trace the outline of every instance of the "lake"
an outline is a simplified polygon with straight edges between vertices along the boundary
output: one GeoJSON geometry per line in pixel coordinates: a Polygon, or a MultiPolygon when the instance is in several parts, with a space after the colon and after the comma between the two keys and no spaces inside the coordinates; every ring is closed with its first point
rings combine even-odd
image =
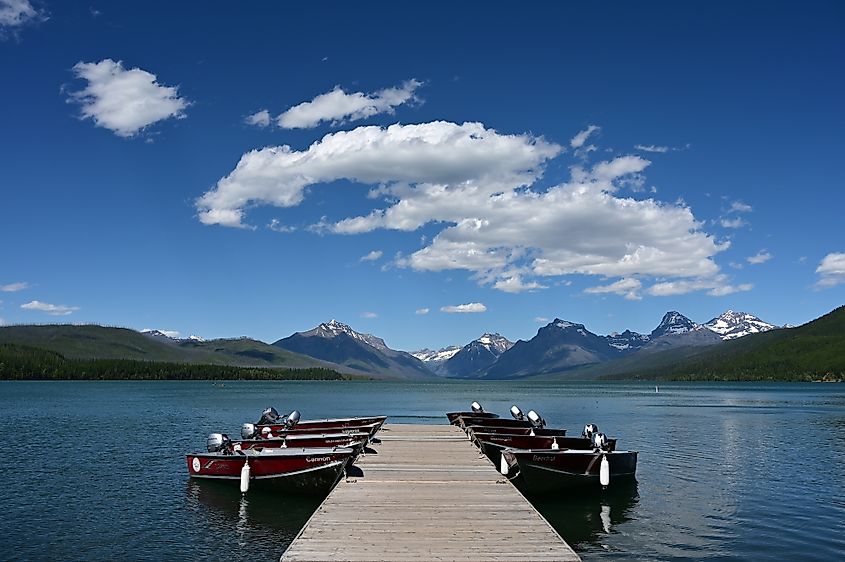
{"type": "Polygon", "coordinates": [[[251,493],[244,499],[234,487],[188,480],[184,453],[204,450],[206,434],[219,431],[238,436],[241,423],[256,420],[264,408],[271,405],[283,412],[299,408],[305,418],[377,414],[390,415],[388,423],[447,423],[443,412],[466,409],[471,400],[481,401],[486,410],[505,414],[512,404],[539,411],[552,427],[564,427],[577,436],[588,421],[619,441],[618,448],[640,451],[636,484],[593,494],[535,499],[541,512],[585,561],[622,560],[845,560],[845,384],[661,383],[658,390],[653,383],[559,383],[217,382],[143,382],[0,382],[0,428],[5,439],[0,500],[3,509],[0,545],[3,559],[137,560],[277,560],[320,501],[251,493]]]}

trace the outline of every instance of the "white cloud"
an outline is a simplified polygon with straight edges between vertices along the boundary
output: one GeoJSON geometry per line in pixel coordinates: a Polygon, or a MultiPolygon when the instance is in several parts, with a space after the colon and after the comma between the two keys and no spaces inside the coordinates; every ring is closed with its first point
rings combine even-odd
{"type": "Polygon", "coordinates": [[[746,260],[749,264],[755,265],[764,263],[772,259],[773,255],[766,250],[760,250],[756,255],[748,257],[746,260]]]}
{"type": "Polygon", "coordinates": [[[510,293],[519,293],[529,290],[542,289],[547,287],[537,282],[525,282],[520,275],[512,275],[498,280],[493,284],[493,288],[510,293]]]}
{"type": "Polygon", "coordinates": [[[845,253],[829,253],[824,257],[815,271],[821,277],[816,284],[816,288],[828,288],[845,283],[845,253]]]}
{"type": "Polygon", "coordinates": [[[481,313],[486,311],[487,309],[485,305],[481,303],[469,303],[465,304],[445,306],[440,308],[441,312],[450,313],[481,313]]]}
{"type": "Polygon", "coordinates": [[[753,210],[752,206],[744,203],[740,201],[733,201],[731,205],[727,212],[729,213],[734,212],[738,213],[743,212],[743,213],[747,212],[751,212],[753,210]]]}
{"type": "Polygon", "coordinates": [[[277,117],[276,121],[279,127],[289,129],[313,128],[324,122],[335,124],[363,119],[382,113],[393,114],[395,107],[417,99],[414,92],[423,84],[415,79],[404,81],[401,86],[383,89],[369,94],[362,92],[347,93],[338,86],[326,93],[319,95],[310,101],[304,102],[292,107],[277,117]]]}
{"type": "Polygon", "coordinates": [[[666,153],[671,149],[667,146],[663,146],[649,145],[635,144],[635,149],[646,152],[655,153],[666,153]]]}
{"type": "Polygon", "coordinates": [[[584,292],[590,294],[616,294],[622,296],[627,300],[641,300],[642,298],[639,293],[643,283],[637,279],[633,278],[624,278],[607,285],[591,287],[584,289],[584,292]]]}
{"type": "Polygon", "coordinates": [[[51,315],[58,316],[68,315],[79,310],[79,307],[74,306],[58,305],[50,304],[35,300],[31,301],[31,302],[21,305],[21,309],[41,311],[51,315]]]}
{"type": "Polygon", "coordinates": [[[570,146],[573,148],[581,148],[589,137],[596,131],[600,130],[600,127],[593,125],[589,125],[587,128],[581,131],[573,137],[570,141],[570,146]]]}
{"type": "Polygon", "coordinates": [[[29,0],[0,0],[0,38],[4,37],[5,32],[11,32],[13,35],[15,30],[20,28],[25,25],[46,20],[47,18],[45,13],[34,8],[29,0]]]}
{"type": "Polygon", "coordinates": [[[379,229],[413,231],[430,224],[438,229],[436,235],[422,239],[423,248],[396,258],[392,264],[420,271],[466,270],[482,285],[513,292],[544,288],[543,278],[580,274],[622,279],[656,280],[665,284],[683,280],[709,291],[728,285],[726,281],[714,281],[720,270],[713,257],[730,246],[716,241],[682,201],[667,203],[651,198],[618,195],[623,187],[632,186],[634,194],[650,161],[636,155],[622,155],[588,166],[583,161],[571,167],[569,181],[550,187],[536,187],[546,162],[562,153],[562,147],[529,135],[502,135],[477,123],[434,122],[421,124],[361,128],[327,135],[304,151],[295,151],[286,146],[266,148],[245,154],[235,169],[196,202],[201,222],[243,228],[245,209],[261,204],[296,206],[303,200],[307,186],[344,179],[371,185],[370,199],[384,202],[367,214],[333,221],[326,217],[311,229],[323,233],[357,234],[379,229]]]}
{"type": "Polygon", "coordinates": [[[77,77],[85,80],[89,83],[83,90],[71,93],[68,101],[80,103],[82,118],[92,118],[96,125],[110,130],[121,137],[130,138],[152,124],[170,118],[183,118],[185,108],[190,104],[187,100],[178,96],[178,88],[159,85],[155,75],[139,68],[126,70],[121,62],[109,59],[94,63],[79,62],[72,68],[77,77]]]}
{"type": "Polygon", "coordinates": [[[536,323],[547,323],[551,320],[549,318],[545,317],[538,316],[533,319],[533,321],[536,323]]]}
{"type": "Polygon", "coordinates": [[[374,250],[360,258],[360,261],[375,261],[381,258],[383,254],[383,252],[379,250],[374,250]]]}
{"type": "Polygon", "coordinates": [[[13,283],[4,285],[0,285],[0,291],[5,292],[17,292],[29,288],[28,282],[17,282],[13,283]]]}
{"type": "Polygon", "coordinates": [[[267,228],[275,232],[284,233],[288,233],[296,231],[296,227],[282,224],[278,219],[272,219],[270,223],[267,226],[267,228]]]}
{"type": "Polygon", "coordinates": [[[697,291],[706,291],[709,296],[722,296],[739,292],[749,291],[753,289],[753,284],[748,284],[732,285],[728,283],[728,277],[723,274],[718,274],[711,277],[707,277],[695,279],[685,279],[673,281],[661,282],[655,284],[648,288],[647,293],[654,296],[672,296],[684,294],[697,291]]]}
{"type": "Polygon", "coordinates": [[[370,319],[376,318],[378,317],[377,313],[369,311],[366,311],[361,313],[361,318],[370,319]]]}
{"type": "Polygon", "coordinates": [[[430,309],[428,308],[420,308],[415,311],[415,314],[420,315],[425,315],[429,313],[430,309]]]}
{"type": "Polygon", "coordinates": [[[735,229],[740,228],[748,224],[742,217],[736,217],[734,218],[722,218],[720,221],[720,225],[725,228],[730,228],[735,229]]]}
{"type": "Polygon", "coordinates": [[[245,124],[261,127],[265,127],[269,126],[271,122],[271,118],[270,114],[268,110],[264,109],[257,112],[246,117],[244,120],[245,124]]]}
{"type": "MultiPolygon", "coordinates": [[[[284,207],[296,206],[302,201],[304,188],[312,184],[345,179],[371,184],[396,184],[396,189],[413,184],[424,184],[433,190],[461,184],[467,189],[500,191],[531,183],[539,174],[542,163],[560,151],[558,146],[528,135],[501,135],[476,123],[456,124],[442,121],[413,125],[392,125],[386,128],[371,126],[328,134],[305,151],[297,152],[287,146],[263,148],[244,154],[234,171],[218,182],[215,188],[204,194],[197,202],[201,223],[241,227],[245,207],[261,203],[284,207]]],[[[336,229],[351,232],[357,227],[354,223],[336,229]]],[[[409,220],[404,230],[413,230],[419,226],[409,220]]]]}

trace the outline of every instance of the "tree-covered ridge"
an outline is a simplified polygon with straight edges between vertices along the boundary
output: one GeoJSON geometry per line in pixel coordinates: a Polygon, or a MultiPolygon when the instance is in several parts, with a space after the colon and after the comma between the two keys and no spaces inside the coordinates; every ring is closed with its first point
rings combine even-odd
{"type": "Polygon", "coordinates": [[[796,328],[782,329],[748,336],[713,347],[672,364],[609,375],[604,378],[621,379],[721,380],[790,380],[794,381],[845,380],[845,305],[811,322],[796,328]]]}
{"type": "Polygon", "coordinates": [[[0,380],[342,380],[350,378],[330,369],[318,368],[290,369],[245,367],[119,359],[67,359],[56,352],[14,344],[0,344],[0,380]]]}

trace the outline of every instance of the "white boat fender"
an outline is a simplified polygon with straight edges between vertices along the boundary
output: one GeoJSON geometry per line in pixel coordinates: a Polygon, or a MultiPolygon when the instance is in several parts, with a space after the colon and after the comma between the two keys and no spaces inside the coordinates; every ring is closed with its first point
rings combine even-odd
{"type": "Polygon", "coordinates": [[[283,439],[282,443],[281,448],[287,448],[286,439],[286,437],[283,437],[283,439]]]}
{"type": "Polygon", "coordinates": [[[507,476],[509,472],[509,467],[506,459],[504,455],[501,455],[500,464],[500,471],[503,475],[507,476]]]}
{"type": "Polygon", "coordinates": [[[248,459],[246,459],[241,471],[240,480],[240,489],[241,493],[245,493],[249,490],[250,476],[251,469],[250,468],[248,459]]]}
{"type": "Polygon", "coordinates": [[[600,484],[605,487],[609,485],[610,481],[610,469],[609,462],[607,459],[607,455],[603,453],[602,458],[600,465],[600,471],[599,476],[600,484]]]}
{"type": "Polygon", "coordinates": [[[556,437],[554,437],[553,440],[551,447],[552,450],[559,450],[559,445],[556,440],[556,437]]]}
{"type": "Polygon", "coordinates": [[[533,436],[537,436],[536,435],[534,431],[533,426],[530,431],[529,435],[533,437],[533,436]]]}

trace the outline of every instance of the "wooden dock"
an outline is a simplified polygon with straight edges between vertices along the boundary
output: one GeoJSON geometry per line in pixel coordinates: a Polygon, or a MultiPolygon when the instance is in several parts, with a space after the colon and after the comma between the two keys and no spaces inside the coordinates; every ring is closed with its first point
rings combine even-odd
{"type": "Polygon", "coordinates": [[[378,453],[362,455],[355,463],[363,475],[348,477],[339,483],[313,515],[282,557],[281,562],[356,561],[470,561],[485,560],[580,561],[579,557],[550,525],[468,440],[460,429],[447,425],[388,424],[378,435],[382,443],[372,446],[378,453]]]}

